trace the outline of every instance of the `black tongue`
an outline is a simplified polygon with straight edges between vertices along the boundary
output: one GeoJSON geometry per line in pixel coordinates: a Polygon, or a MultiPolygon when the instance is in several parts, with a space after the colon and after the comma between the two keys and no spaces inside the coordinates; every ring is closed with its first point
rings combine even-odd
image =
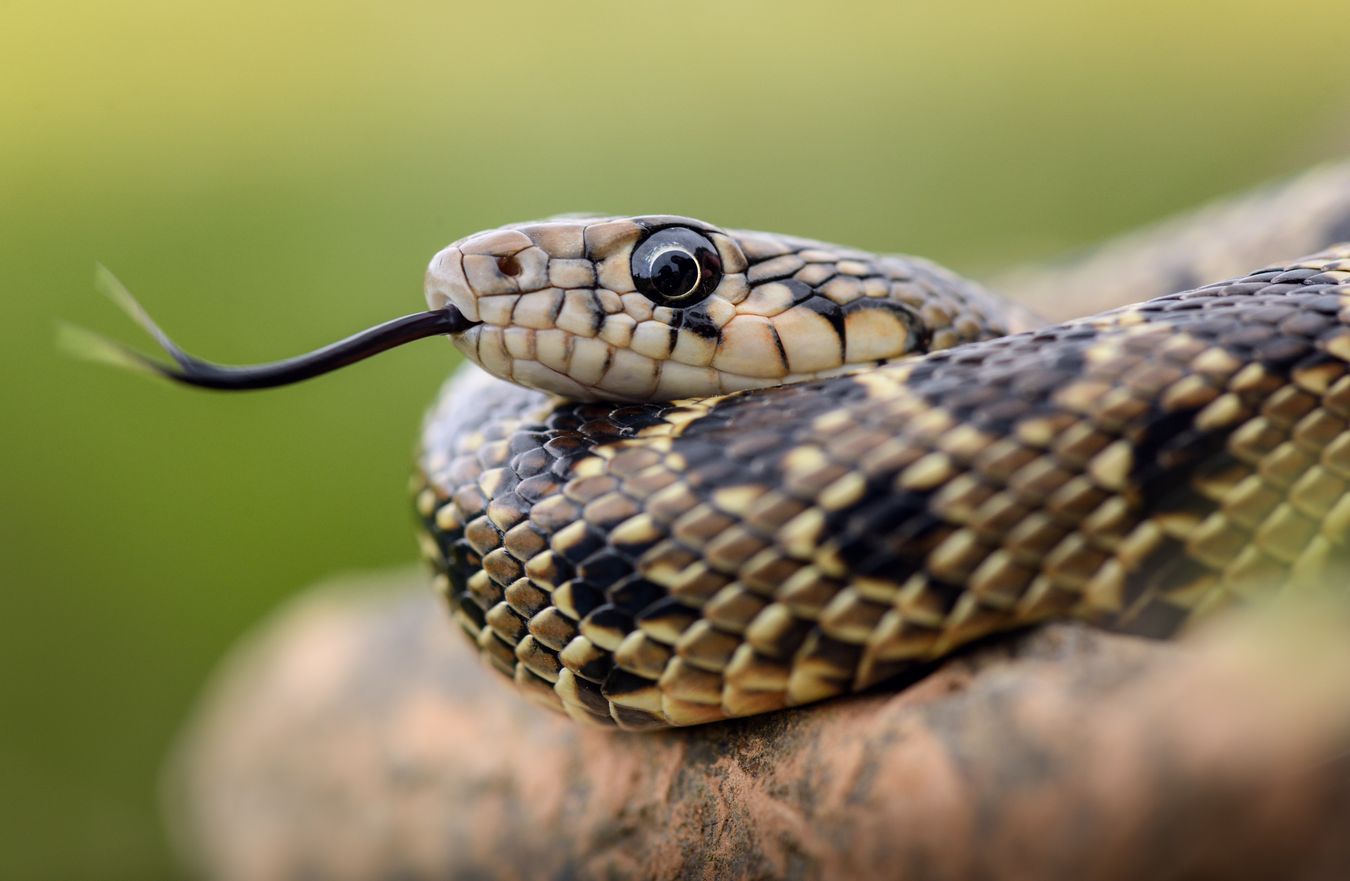
{"type": "Polygon", "coordinates": [[[185,352],[153,321],[145,310],[107,270],[99,267],[98,286],[160,344],[175,364],[163,363],[122,345],[86,331],[71,328],[63,339],[77,355],[126,367],[148,371],[178,383],[217,390],[236,391],[263,389],[293,384],[333,371],[410,342],[432,336],[458,334],[476,325],[453,306],[409,315],[391,320],[304,355],[265,364],[241,366],[221,365],[199,359],[185,352]]]}

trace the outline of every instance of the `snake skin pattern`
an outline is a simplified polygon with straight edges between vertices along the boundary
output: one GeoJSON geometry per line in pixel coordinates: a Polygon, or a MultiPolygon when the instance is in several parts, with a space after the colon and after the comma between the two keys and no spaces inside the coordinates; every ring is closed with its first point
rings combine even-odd
{"type": "MultiPolygon", "coordinates": [[[[1344,556],[1350,534],[1350,246],[1083,319],[1009,336],[996,313],[964,337],[950,337],[869,369],[762,389],[674,401],[566,402],[472,372],[452,381],[426,422],[414,489],[424,548],[455,618],[491,662],[534,698],[581,720],[634,729],[701,723],[808,703],[906,675],[973,639],[1054,618],[1071,617],[1130,632],[1165,636],[1260,589],[1318,575],[1344,556]]],[[[745,279],[765,263],[821,245],[759,234],[726,233],[778,246],[747,252],[745,279]]]]}

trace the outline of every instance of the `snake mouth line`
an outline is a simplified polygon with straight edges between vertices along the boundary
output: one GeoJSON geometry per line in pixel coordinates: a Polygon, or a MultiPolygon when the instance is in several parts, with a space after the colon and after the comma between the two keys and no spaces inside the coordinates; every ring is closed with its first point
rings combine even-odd
{"type": "Polygon", "coordinates": [[[167,364],[121,344],[78,327],[63,327],[62,340],[66,347],[78,356],[156,375],[181,384],[222,391],[239,391],[267,389],[296,383],[330,372],[416,340],[439,335],[456,336],[478,325],[453,305],[395,318],[303,355],[265,364],[237,366],[216,364],[187,354],[157,325],[142,306],[106,268],[98,266],[95,285],[158,343],[174,363],[167,364]]]}

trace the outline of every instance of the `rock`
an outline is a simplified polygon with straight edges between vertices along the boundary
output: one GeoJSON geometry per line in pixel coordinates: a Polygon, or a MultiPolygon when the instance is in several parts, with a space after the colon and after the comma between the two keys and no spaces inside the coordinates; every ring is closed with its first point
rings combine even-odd
{"type": "Polygon", "coordinates": [[[201,874],[217,879],[676,878],[807,878],[892,877],[932,879],[1341,878],[1350,874],[1350,759],[1334,757],[1350,745],[1350,626],[1338,612],[1232,623],[1185,645],[1154,643],[1067,624],[1050,626],[966,653],[909,687],[718,725],[641,735],[589,729],[530,704],[476,658],[416,574],[376,584],[319,588],[280,614],[228,660],[181,744],[173,766],[171,812],[183,852],[201,874]]]}

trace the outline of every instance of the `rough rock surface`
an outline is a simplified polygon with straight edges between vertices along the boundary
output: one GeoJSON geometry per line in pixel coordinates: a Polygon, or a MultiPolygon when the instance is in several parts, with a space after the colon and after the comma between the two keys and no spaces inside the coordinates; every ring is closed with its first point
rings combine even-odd
{"type": "Polygon", "coordinates": [[[226,663],[180,747],[172,774],[171,818],[186,856],[204,876],[218,879],[629,878],[814,878],[887,877],[922,879],[1342,878],[1350,872],[1350,625],[1340,613],[1233,624],[1181,647],[1107,635],[1072,625],[1051,626],[954,658],[911,687],[713,726],[651,734],[591,730],[529,704],[475,658],[416,574],[384,582],[317,589],[278,616],[226,663]]]}

